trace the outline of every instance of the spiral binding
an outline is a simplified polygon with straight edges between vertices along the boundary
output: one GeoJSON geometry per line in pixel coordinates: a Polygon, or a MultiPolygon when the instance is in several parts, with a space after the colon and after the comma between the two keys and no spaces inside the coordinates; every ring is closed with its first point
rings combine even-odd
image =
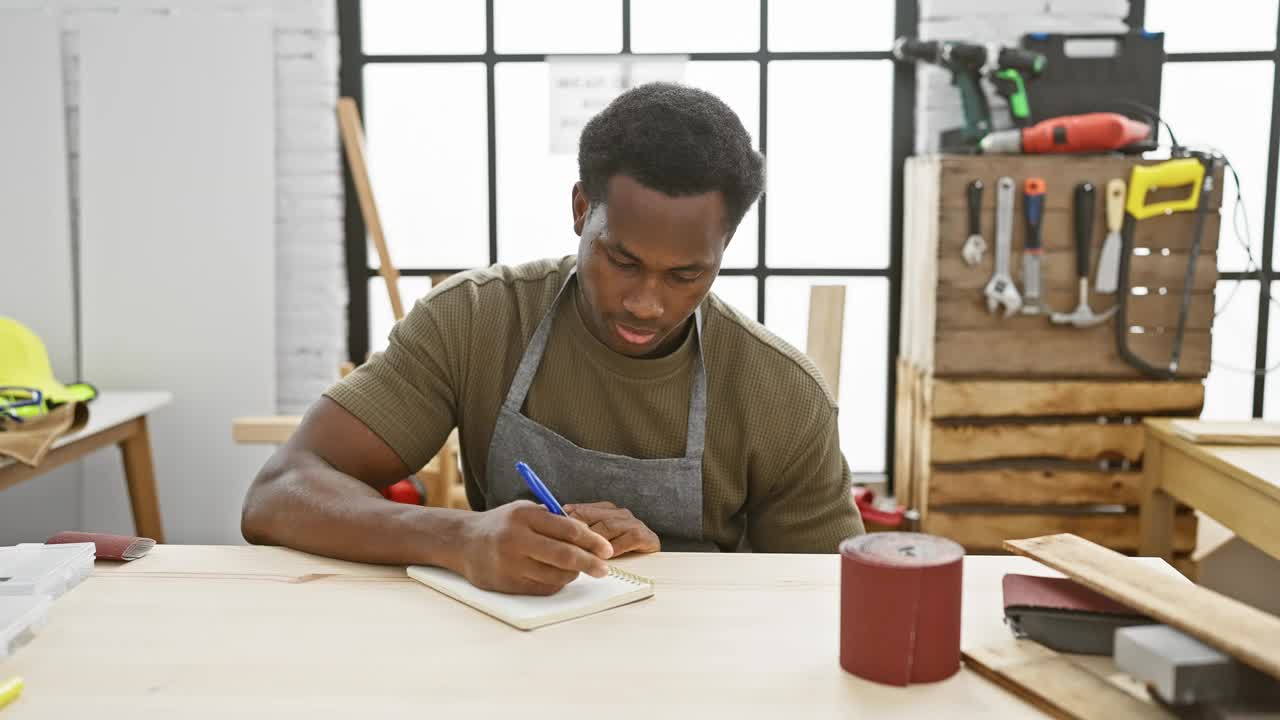
{"type": "Polygon", "coordinates": [[[643,576],[627,572],[617,567],[609,565],[609,575],[628,582],[639,585],[655,585],[654,581],[643,576]]]}

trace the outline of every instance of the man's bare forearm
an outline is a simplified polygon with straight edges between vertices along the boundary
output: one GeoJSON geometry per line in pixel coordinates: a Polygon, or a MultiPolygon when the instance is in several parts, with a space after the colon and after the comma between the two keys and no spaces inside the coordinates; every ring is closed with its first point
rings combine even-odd
{"type": "Polygon", "coordinates": [[[351,561],[392,564],[430,564],[458,570],[461,564],[464,524],[471,512],[410,505],[388,501],[369,485],[338,471],[313,454],[305,451],[281,451],[266,464],[246,496],[242,517],[242,532],[249,543],[282,545],[317,554],[351,561]]]}

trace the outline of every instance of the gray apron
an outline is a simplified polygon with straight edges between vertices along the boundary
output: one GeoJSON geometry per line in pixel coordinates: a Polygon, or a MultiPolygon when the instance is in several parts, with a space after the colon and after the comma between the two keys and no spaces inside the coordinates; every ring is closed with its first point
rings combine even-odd
{"type": "Polygon", "coordinates": [[[660,537],[662,550],[718,550],[714,544],[702,540],[702,467],[706,420],[706,381],[700,341],[701,325],[700,309],[695,312],[694,342],[698,345],[689,407],[685,457],[665,459],[639,459],[581,448],[552,430],[523,415],[521,410],[544,353],[557,307],[566,294],[574,275],[572,271],[534,332],[525,351],[498,416],[488,454],[486,504],[489,509],[519,499],[534,499],[514,466],[517,461],[524,461],[537,473],[561,505],[608,501],[628,510],[660,537]]]}

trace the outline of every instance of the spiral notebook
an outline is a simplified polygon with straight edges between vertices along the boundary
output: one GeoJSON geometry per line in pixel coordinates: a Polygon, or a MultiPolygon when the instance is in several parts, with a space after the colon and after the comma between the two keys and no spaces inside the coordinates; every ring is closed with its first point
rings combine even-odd
{"type": "Polygon", "coordinates": [[[446,569],[427,566],[408,566],[407,573],[410,577],[446,595],[519,629],[530,630],[543,626],[596,613],[647,598],[654,595],[654,581],[610,566],[610,573],[602,579],[583,574],[552,596],[511,595],[477,588],[463,577],[446,569]]]}

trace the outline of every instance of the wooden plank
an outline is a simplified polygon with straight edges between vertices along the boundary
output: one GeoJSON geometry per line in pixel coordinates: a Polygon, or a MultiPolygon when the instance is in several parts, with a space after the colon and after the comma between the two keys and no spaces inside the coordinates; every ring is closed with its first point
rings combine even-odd
{"type": "MultiPolygon", "coordinates": [[[[1133,248],[1147,248],[1157,252],[1166,248],[1173,252],[1187,253],[1194,241],[1195,213],[1177,213],[1167,216],[1158,216],[1141,221],[1135,226],[1133,248]]],[[[1070,206],[1046,210],[1042,226],[1042,242],[1046,252],[1074,253],[1074,216],[1070,206]]],[[[966,208],[941,208],[939,212],[939,258],[960,257],[962,245],[968,234],[968,218],[966,208]]],[[[1211,256],[1216,252],[1222,219],[1217,211],[1207,213],[1201,244],[1201,252],[1211,256]]],[[[1092,239],[1091,264],[1096,263],[1106,233],[1105,216],[1100,198],[1092,239]]],[[[1016,221],[1012,236],[1012,247],[1017,253],[1021,252],[1025,239],[1025,225],[1019,192],[1015,208],[1016,221]]],[[[984,239],[988,242],[989,251],[994,249],[995,213],[993,209],[983,214],[981,225],[984,239]]],[[[992,261],[988,253],[986,262],[979,265],[990,271],[992,261]]],[[[994,182],[984,194],[994,196],[994,182]]]]}
{"type": "Polygon", "coordinates": [[[1145,430],[1137,424],[1081,422],[1050,424],[948,425],[935,422],[932,430],[931,457],[933,463],[958,463],[1017,458],[1049,458],[1065,460],[1090,461],[1105,459],[1121,459],[1136,462],[1141,459],[1145,440],[1145,430]]]}
{"type": "Polygon", "coordinates": [[[840,372],[844,322],[845,300],[845,285],[816,285],[810,287],[810,297],[806,353],[817,367],[834,397],[839,398],[840,372]]]}
{"type": "Polygon", "coordinates": [[[912,484],[916,507],[923,513],[928,511],[928,481],[932,467],[930,459],[933,424],[930,420],[932,412],[932,375],[926,371],[920,371],[916,378],[914,421],[915,430],[914,455],[911,466],[913,475],[912,484]]]}
{"type": "MultiPolygon", "coordinates": [[[[949,512],[932,508],[926,518],[923,531],[953,539],[974,553],[1000,551],[1007,540],[1057,533],[1071,533],[1122,552],[1136,552],[1139,547],[1139,521],[1136,513],[1024,513],[1002,512],[949,512]]],[[[1175,518],[1175,552],[1191,552],[1195,547],[1197,520],[1193,513],[1182,513],[1175,518]]]]}
{"type": "Polygon", "coordinates": [[[1280,678],[1280,618],[1197,585],[1192,584],[1072,535],[1052,535],[1004,543],[1007,549],[1043,563],[1094,590],[1191,635],[1272,677],[1280,678]]]}
{"type": "Polygon", "coordinates": [[[915,372],[910,363],[904,357],[899,357],[896,362],[894,457],[893,476],[894,493],[898,502],[908,508],[913,507],[914,494],[911,479],[912,473],[911,466],[915,437],[913,419],[914,403],[913,399],[915,372]]]}
{"type": "Polygon", "coordinates": [[[1245,421],[1204,421],[1189,419],[1174,419],[1169,424],[1170,429],[1186,439],[1199,444],[1258,445],[1271,446],[1280,445],[1280,423],[1257,420],[1245,421]]]}
{"type": "MultiPolygon", "coordinates": [[[[1133,256],[1130,267],[1129,287],[1167,288],[1169,293],[1177,293],[1183,288],[1189,256],[1182,253],[1173,253],[1166,255],[1133,256]]],[[[967,266],[958,253],[953,255],[945,254],[938,259],[938,293],[945,291],[968,291],[980,298],[991,277],[991,265],[967,266]]],[[[1075,291],[1078,287],[1073,250],[1047,250],[1043,253],[1041,269],[1042,287],[1047,292],[1058,290],[1075,291]]],[[[1197,260],[1194,287],[1205,292],[1212,291],[1218,276],[1214,254],[1204,253],[1197,260]]],[[[1025,285],[1021,251],[1015,251],[1011,265],[1011,276],[1021,292],[1025,285]]],[[[1065,307],[1052,307],[1056,311],[1070,311],[1077,303],[1071,302],[1065,307]]]]}
{"type": "Polygon", "coordinates": [[[246,444],[272,444],[277,445],[285,443],[290,437],[301,421],[302,416],[267,416],[265,417],[241,417],[233,420],[232,431],[233,440],[237,443],[246,444]]]}
{"type": "MultiPolygon", "coordinates": [[[[941,157],[940,177],[941,195],[941,207],[965,208],[964,188],[971,179],[982,179],[988,188],[994,188],[998,176],[1010,176],[1019,182],[1019,196],[1021,182],[1028,177],[1040,177],[1045,179],[1048,190],[1044,201],[1048,209],[1070,208],[1072,200],[1071,188],[1083,181],[1093,182],[1100,190],[1111,178],[1121,178],[1128,182],[1133,165],[1157,165],[1161,160],[1149,160],[1115,156],[1058,156],[1030,155],[973,156],[947,155],[941,157]]],[[[1222,205],[1223,167],[1215,169],[1214,191],[1208,197],[1208,208],[1217,209],[1222,205]]],[[[984,192],[983,205],[988,211],[994,212],[994,192],[984,192]]]]}
{"type": "Polygon", "coordinates": [[[379,272],[383,279],[387,290],[394,320],[398,321],[405,316],[398,285],[399,274],[390,257],[367,167],[364,132],[357,104],[353,98],[343,97],[338,100],[336,109],[350,174],[355,188],[362,216],[378,255],[379,263],[379,272]]]}
{"type": "Polygon", "coordinates": [[[1108,471],[1047,467],[996,467],[958,470],[935,467],[930,474],[929,503],[936,508],[951,505],[1067,506],[1072,505],[1114,505],[1137,506],[1140,500],[1142,476],[1140,472],[1108,471]]]}
{"type": "MultiPolygon", "coordinates": [[[[937,339],[933,372],[939,377],[1068,378],[1143,378],[1142,373],[1122,359],[1115,348],[1114,329],[1110,324],[1089,329],[1061,328],[1049,327],[1046,320],[1046,328],[1034,331],[972,330],[939,332],[937,339]]],[[[1179,379],[1199,379],[1207,376],[1210,365],[1211,335],[1205,330],[1189,330],[1185,335],[1179,379]]],[[[1173,334],[1129,335],[1129,348],[1156,367],[1168,363],[1173,334]]]]}
{"type": "Polygon", "coordinates": [[[1204,385],[1199,382],[1132,381],[962,381],[938,379],[933,384],[933,410],[935,418],[970,417],[1108,415],[1179,413],[1198,416],[1204,401],[1204,385]]]}
{"type": "MultiPolygon", "coordinates": [[[[984,295],[980,291],[944,289],[938,292],[937,325],[939,330],[985,329],[996,328],[1007,330],[1032,330],[1043,329],[1048,321],[1042,316],[1018,315],[1006,318],[988,311],[984,295]]],[[[1180,311],[1181,295],[1175,292],[1165,294],[1129,295],[1126,312],[1129,324],[1149,328],[1175,328],[1180,311]]],[[[1207,330],[1212,327],[1215,311],[1215,297],[1212,291],[1201,292],[1197,289],[1192,296],[1187,318],[1187,329],[1207,330]]],[[[1046,291],[1044,301],[1049,307],[1066,312],[1073,310],[1078,302],[1078,291],[1073,288],[1051,288],[1046,291]]],[[[1090,293],[1089,306],[1094,312],[1100,314],[1114,306],[1117,301],[1115,295],[1102,295],[1090,293]]]]}
{"type": "Polygon", "coordinates": [[[962,654],[968,666],[980,674],[1040,709],[1057,717],[1084,720],[1111,720],[1115,718],[1163,719],[1174,717],[1155,704],[1141,700],[1064,656],[1031,640],[1007,639],[994,645],[965,649],[962,654]]]}
{"type": "Polygon", "coordinates": [[[939,213],[935,210],[940,200],[940,170],[943,161],[936,155],[928,166],[927,192],[926,199],[928,211],[921,230],[923,241],[916,258],[922,273],[921,281],[923,288],[919,305],[917,329],[919,346],[918,363],[927,373],[933,369],[936,349],[935,338],[939,268],[938,263],[932,260],[937,257],[940,240],[939,225],[939,213]]]}

